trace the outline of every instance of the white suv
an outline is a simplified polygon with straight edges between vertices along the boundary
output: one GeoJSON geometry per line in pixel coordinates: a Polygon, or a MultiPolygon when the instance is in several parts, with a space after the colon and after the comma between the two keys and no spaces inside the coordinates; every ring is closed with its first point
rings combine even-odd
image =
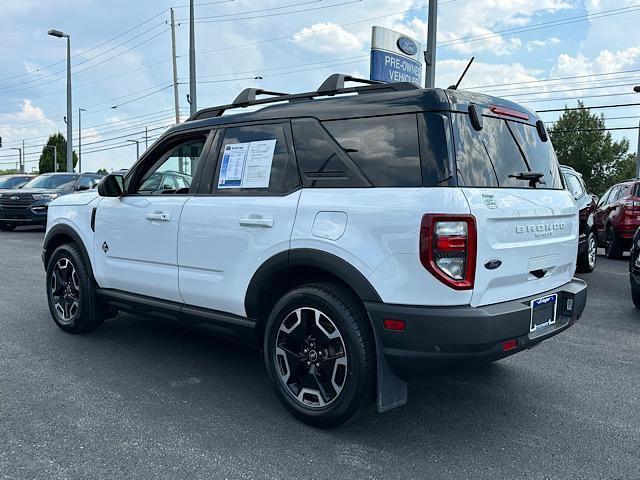
{"type": "Polygon", "coordinates": [[[52,316],[61,329],[74,333],[89,331],[120,310],[171,318],[231,339],[254,343],[263,348],[267,371],[280,400],[297,418],[316,426],[339,425],[375,402],[380,412],[405,403],[408,379],[441,360],[495,360],[527,348],[566,329],[581,316],[586,300],[586,283],[574,278],[578,236],[578,215],[572,196],[564,189],[553,148],[537,114],[505,100],[452,90],[420,89],[409,83],[379,84],[333,74],[317,91],[289,96],[248,88],[230,105],[206,109],[167,131],[125,175],[111,174],[99,186],[99,195],[68,195],[50,203],[43,257],[47,272],[47,295],[52,316]],[[170,170],[190,177],[188,187],[145,189],[150,177],[170,170]],[[225,111],[248,106],[267,106],[248,113],[222,116],[225,111]],[[366,82],[366,86],[344,87],[344,81],[366,82]]]}

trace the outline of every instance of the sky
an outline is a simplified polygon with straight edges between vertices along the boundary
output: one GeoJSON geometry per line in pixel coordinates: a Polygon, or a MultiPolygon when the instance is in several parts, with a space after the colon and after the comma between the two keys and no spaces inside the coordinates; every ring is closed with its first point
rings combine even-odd
{"type": "MultiPolygon", "coordinates": [[[[172,81],[170,7],[175,8],[181,121],[188,117],[188,53],[189,47],[188,0],[55,0],[4,0],[0,22],[0,55],[3,60],[0,75],[0,169],[14,167],[18,152],[9,148],[25,146],[26,171],[33,170],[49,135],[58,131],[66,133],[66,41],[46,35],[52,27],[71,34],[72,60],[74,150],[78,151],[78,108],[82,109],[82,171],[128,168],[136,161],[136,139],[142,151],[175,121],[172,81]]],[[[580,97],[587,106],[640,103],[640,94],[633,94],[633,85],[640,85],[640,5],[636,0],[440,0],[436,76],[436,86],[443,87],[455,83],[472,55],[476,59],[460,88],[504,97],[540,111],[576,105],[580,97]]],[[[340,72],[368,78],[371,27],[377,25],[396,29],[426,44],[426,0],[196,0],[196,41],[199,108],[231,102],[242,89],[254,86],[276,91],[297,92],[315,90],[329,74],[340,72]]],[[[625,128],[639,125],[640,106],[595,110],[605,114],[607,128],[625,128]]],[[[630,138],[631,151],[636,151],[638,129],[611,131],[616,139],[630,138]]],[[[558,118],[558,112],[540,113],[549,123],[558,118]]]]}

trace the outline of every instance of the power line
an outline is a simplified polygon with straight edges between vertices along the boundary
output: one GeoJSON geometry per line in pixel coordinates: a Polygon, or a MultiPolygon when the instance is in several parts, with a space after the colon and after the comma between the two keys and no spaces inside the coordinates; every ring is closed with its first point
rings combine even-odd
{"type": "Polygon", "coordinates": [[[637,81],[632,83],[618,84],[600,86],[596,86],[579,88],[574,88],[558,90],[552,90],[536,92],[531,92],[501,95],[502,96],[507,98],[518,97],[533,95],[542,95],[554,93],[573,92],[577,90],[583,90],[587,91],[592,90],[608,88],[625,87],[637,85],[637,81]]]}
{"type": "Polygon", "coordinates": [[[556,130],[550,129],[549,131],[552,133],[571,133],[594,132],[610,131],[625,130],[636,130],[640,129],[640,126],[633,126],[631,127],[617,127],[589,129],[562,130],[556,130]]]}
{"type": "Polygon", "coordinates": [[[619,108],[635,106],[640,106],[640,103],[628,103],[626,104],[600,105],[596,106],[588,106],[576,107],[553,109],[537,110],[537,113],[562,112],[567,111],[590,110],[593,109],[616,108],[619,108]]]}

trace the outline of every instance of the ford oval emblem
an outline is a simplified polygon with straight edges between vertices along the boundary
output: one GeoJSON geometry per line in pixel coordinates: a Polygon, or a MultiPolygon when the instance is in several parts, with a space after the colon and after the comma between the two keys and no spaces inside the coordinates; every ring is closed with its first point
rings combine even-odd
{"type": "Polygon", "coordinates": [[[484,264],[485,268],[489,270],[494,270],[498,268],[502,265],[502,261],[498,259],[491,259],[484,264]]]}
{"type": "Polygon", "coordinates": [[[407,55],[412,56],[416,55],[418,51],[418,47],[414,41],[406,37],[400,37],[397,41],[397,45],[400,50],[407,55]]]}

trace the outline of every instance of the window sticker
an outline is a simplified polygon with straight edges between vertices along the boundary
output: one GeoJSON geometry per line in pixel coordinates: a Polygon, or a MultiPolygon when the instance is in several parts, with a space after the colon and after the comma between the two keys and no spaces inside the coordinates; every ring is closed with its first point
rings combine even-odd
{"type": "Polygon", "coordinates": [[[225,145],[218,184],[218,188],[222,189],[235,188],[268,188],[270,180],[273,159],[277,139],[225,145]]]}

